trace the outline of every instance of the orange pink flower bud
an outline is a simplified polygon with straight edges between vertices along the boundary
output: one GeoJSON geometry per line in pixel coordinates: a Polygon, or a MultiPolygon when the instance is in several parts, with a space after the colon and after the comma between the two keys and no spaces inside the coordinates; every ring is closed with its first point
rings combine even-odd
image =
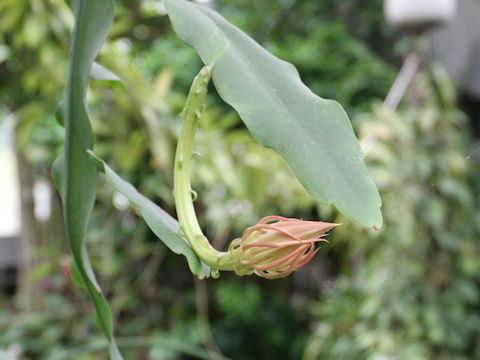
{"type": "Polygon", "coordinates": [[[237,273],[255,273],[259,276],[269,279],[273,279],[285,277],[306,264],[313,258],[317,251],[315,244],[326,240],[322,238],[327,232],[338,225],[338,224],[293,219],[276,216],[269,216],[262,219],[255,225],[246,229],[241,238],[233,240],[229,248],[229,252],[239,259],[240,264],[236,269],[237,273]]]}

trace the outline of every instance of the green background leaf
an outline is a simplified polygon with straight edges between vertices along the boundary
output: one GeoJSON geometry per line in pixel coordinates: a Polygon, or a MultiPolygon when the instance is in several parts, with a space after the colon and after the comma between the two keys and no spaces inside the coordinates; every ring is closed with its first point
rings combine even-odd
{"type": "Polygon", "coordinates": [[[147,224],[159,239],[163,241],[168,248],[175,253],[184,255],[188,261],[189,267],[192,273],[197,275],[201,279],[210,276],[210,268],[201,262],[191,248],[187,240],[179,235],[180,226],[178,222],[161,208],[138,192],[131,184],[122,179],[107,165],[100,159],[91,152],[89,152],[94,162],[101,171],[104,172],[107,183],[114,189],[128,198],[130,202],[136,206],[147,224]]]}
{"type": "Polygon", "coordinates": [[[343,214],[367,227],[378,227],[382,225],[381,201],[377,188],[369,176],[362,159],[362,153],[346,113],[337,102],[323,99],[311,92],[302,82],[294,66],[273,56],[253,40],[214,11],[204,6],[181,0],[165,0],[165,4],[174,28],[178,35],[198,52],[205,63],[213,65],[213,80],[220,96],[238,112],[252,134],[262,145],[273,149],[280,154],[304,186],[318,202],[332,204],[343,214]]]}

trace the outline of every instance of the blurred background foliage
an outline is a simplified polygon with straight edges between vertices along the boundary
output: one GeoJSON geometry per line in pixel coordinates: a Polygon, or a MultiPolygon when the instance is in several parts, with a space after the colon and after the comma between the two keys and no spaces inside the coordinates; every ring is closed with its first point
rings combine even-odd
{"type": "MultiPolygon", "coordinates": [[[[381,1],[339,0],[312,1],[304,0],[217,0],[216,9],[276,55],[296,65],[305,83],[321,96],[338,100],[346,109],[367,153],[365,160],[382,194],[385,224],[379,231],[361,229],[329,208],[315,204],[277,155],[255,143],[235,113],[211,91],[197,138],[191,181],[199,196],[195,206],[207,235],[219,250],[264,215],[278,215],[345,223],[334,231],[313,262],[289,278],[273,282],[252,277],[242,279],[224,272],[219,280],[194,281],[183,259],[168,252],[136,215],[126,199],[100,181],[88,242],[93,264],[116,316],[116,331],[126,359],[174,359],[215,356],[218,352],[235,359],[480,359],[480,253],[479,170],[478,159],[466,156],[476,149],[469,135],[469,121],[457,107],[455,89],[441,66],[430,64],[414,83],[417,102],[405,102],[396,114],[386,111],[381,104],[398,71],[399,60],[391,47],[397,35],[384,21],[381,1]]],[[[87,94],[95,137],[95,152],[143,193],[174,215],[172,167],[176,142],[181,123],[179,118],[190,83],[202,65],[197,55],[174,35],[159,1],[118,0],[113,30],[97,61],[120,76],[124,84],[92,80],[87,94]]],[[[4,119],[14,119],[22,192],[31,190],[38,181],[51,185],[50,166],[62,148],[63,130],[55,121],[55,109],[65,86],[73,17],[63,0],[2,0],[0,7],[0,104],[4,119]]],[[[31,255],[28,274],[20,272],[16,296],[6,293],[0,299],[0,348],[21,351],[20,359],[105,359],[104,347],[94,320],[92,307],[83,291],[72,286],[68,272],[69,252],[64,239],[58,198],[52,189],[52,212],[49,219],[35,220],[32,201],[25,201],[22,214],[29,222],[31,255]]]]}

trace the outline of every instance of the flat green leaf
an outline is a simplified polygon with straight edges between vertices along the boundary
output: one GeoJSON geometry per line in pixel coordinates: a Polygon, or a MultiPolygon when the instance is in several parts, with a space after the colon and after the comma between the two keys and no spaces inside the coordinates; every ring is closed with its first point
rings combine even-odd
{"type": "Polygon", "coordinates": [[[199,260],[186,239],[179,235],[180,229],[179,224],[176,220],[150,200],[141,194],[129,183],[120,178],[113,170],[100,159],[91,152],[89,152],[95,164],[105,175],[107,183],[114,189],[128,198],[130,202],[136,206],[147,224],[159,239],[163,241],[168,248],[175,253],[184,255],[187,259],[190,270],[200,278],[204,278],[210,276],[210,268],[199,260]]]}
{"type": "Polygon", "coordinates": [[[64,123],[66,132],[65,151],[55,162],[53,166],[53,176],[62,199],[67,238],[72,252],[73,260],[76,266],[76,281],[82,283],[87,291],[95,307],[99,325],[108,339],[110,358],[116,360],[122,359],[113,339],[113,318],[110,308],[99,287],[90,263],[85,243],[88,222],[96,197],[96,169],[89,159],[86,150],[92,148],[92,136],[85,98],[87,84],[91,67],[101,47],[105,41],[113,21],[114,0],[76,0],[71,3],[76,18],[70,60],[70,66],[64,100],[60,103],[56,113],[59,123],[64,123]]]}
{"type": "Polygon", "coordinates": [[[63,127],[65,126],[64,122],[65,116],[65,101],[63,98],[57,105],[56,109],[55,110],[55,118],[58,124],[62,126],[63,127]]]}
{"type": "Polygon", "coordinates": [[[248,36],[214,11],[204,6],[182,0],[165,0],[166,9],[177,34],[197,51],[205,64],[213,65],[213,81],[222,99],[235,108],[252,134],[262,145],[272,148],[281,155],[304,186],[318,202],[332,204],[347,217],[369,227],[382,225],[381,201],[377,188],[369,176],[362,159],[362,153],[347,115],[337,102],[323,99],[311,92],[302,82],[294,66],[273,56],[248,36]]]}
{"type": "Polygon", "coordinates": [[[84,289],[86,289],[81,275],[75,262],[71,262],[70,267],[70,275],[72,280],[74,284],[84,289]]]}
{"type": "Polygon", "coordinates": [[[94,62],[90,70],[89,77],[93,79],[111,81],[116,81],[121,82],[121,80],[118,76],[118,75],[101,65],[95,62],[94,62]]]}

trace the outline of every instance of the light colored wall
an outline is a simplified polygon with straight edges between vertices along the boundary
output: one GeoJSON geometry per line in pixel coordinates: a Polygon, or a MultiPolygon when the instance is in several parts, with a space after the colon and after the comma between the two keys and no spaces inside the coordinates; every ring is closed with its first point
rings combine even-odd
{"type": "Polygon", "coordinates": [[[0,120],[0,270],[8,266],[16,266],[18,255],[17,243],[20,232],[20,199],[18,179],[15,156],[13,146],[13,121],[4,115],[0,114],[3,117],[0,120]]]}
{"type": "Polygon", "coordinates": [[[480,0],[458,0],[458,7],[457,14],[452,22],[445,26],[434,31],[432,35],[435,55],[439,56],[443,61],[454,78],[459,88],[464,92],[472,96],[480,98],[480,0]]]}

